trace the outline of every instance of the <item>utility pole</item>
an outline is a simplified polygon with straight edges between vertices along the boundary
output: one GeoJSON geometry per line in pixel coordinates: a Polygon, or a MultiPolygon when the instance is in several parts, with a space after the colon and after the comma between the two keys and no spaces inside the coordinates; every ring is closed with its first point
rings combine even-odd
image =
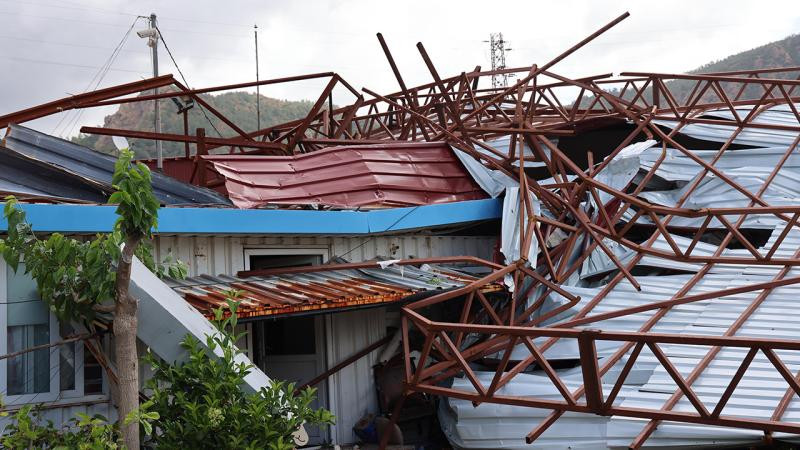
{"type": "MultiPolygon", "coordinates": [[[[512,49],[505,46],[509,43],[503,39],[503,33],[490,33],[490,40],[484,41],[490,44],[491,71],[506,69],[506,51],[511,51],[512,49]]],[[[509,75],[507,74],[492,74],[492,88],[502,88],[507,87],[509,75]]]]}
{"type": "MultiPolygon", "coordinates": [[[[257,24],[254,25],[255,53],[256,73],[256,82],[260,81],[259,80],[259,57],[258,46],[257,24]]],[[[260,86],[256,84],[256,102],[257,130],[261,130],[260,113],[260,86]]]]}
{"type": "MultiPolygon", "coordinates": [[[[149,28],[145,30],[137,32],[138,37],[148,39],[147,45],[151,48],[151,53],[153,73],[153,77],[158,77],[158,42],[160,38],[157,28],[157,18],[155,13],[151,13],[149,20],[149,28]]],[[[154,98],[154,129],[155,133],[160,133],[161,129],[159,105],[159,100],[154,98]]],[[[163,152],[162,141],[156,139],[157,161],[157,168],[163,171],[163,152]]],[[[153,90],[153,94],[158,94],[158,87],[153,90]]]]}

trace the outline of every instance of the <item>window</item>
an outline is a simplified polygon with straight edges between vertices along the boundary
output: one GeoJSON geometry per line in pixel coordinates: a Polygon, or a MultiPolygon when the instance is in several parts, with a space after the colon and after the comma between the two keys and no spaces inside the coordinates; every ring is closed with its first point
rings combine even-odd
{"type": "Polygon", "coordinates": [[[328,260],[328,248],[259,248],[257,249],[244,249],[245,270],[250,270],[265,269],[287,267],[298,267],[316,265],[322,264],[328,260]]]}
{"type": "Polygon", "coordinates": [[[315,318],[312,316],[293,317],[264,322],[264,343],[266,355],[288,355],[299,354],[312,355],[316,353],[315,318]]]}
{"type": "MultiPolygon", "coordinates": [[[[103,393],[103,373],[94,368],[97,364],[93,357],[84,355],[84,342],[77,341],[24,353],[8,359],[0,360],[0,390],[9,404],[48,402],[64,398],[70,398],[103,393]]],[[[76,334],[75,330],[67,324],[60,324],[39,297],[35,281],[25,273],[22,264],[16,272],[0,259],[0,337],[0,354],[7,354],[60,341],[64,337],[76,334]]]]}

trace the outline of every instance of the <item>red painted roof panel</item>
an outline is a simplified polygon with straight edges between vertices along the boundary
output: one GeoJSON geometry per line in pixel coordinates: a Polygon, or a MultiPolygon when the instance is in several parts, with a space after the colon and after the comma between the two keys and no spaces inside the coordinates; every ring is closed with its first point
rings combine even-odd
{"type": "Polygon", "coordinates": [[[410,206],[480,199],[488,197],[466,170],[445,142],[429,143],[401,143],[334,147],[310,153],[292,156],[242,155],[210,155],[205,157],[225,179],[225,187],[231,200],[240,208],[254,208],[272,204],[315,204],[337,207],[379,207],[410,206]]]}

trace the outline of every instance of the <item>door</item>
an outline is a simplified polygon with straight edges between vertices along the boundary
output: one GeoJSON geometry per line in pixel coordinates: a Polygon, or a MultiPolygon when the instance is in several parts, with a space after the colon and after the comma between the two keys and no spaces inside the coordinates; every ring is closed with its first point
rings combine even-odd
{"type": "MultiPolygon", "coordinates": [[[[253,349],[254,363],[272,379],[301,384],[309,381],[326,370],[324,321],[321,316],[300,316],[295,317],[261,320],[253,323],[253,349]]],[[[304,249],[292,248],[288,249],[270,248],[268,249],[245,249],[245,269],[249,270],[322,264],[327,258],[327,249],[315,248],[304,249]]],[[[314,427],[306,426],[306,430],[309,436],[309,444],[320,444],[330,440],[328,427],[314,427]]],[[[311,404],[315,408],[328,408],[327,379],[317,385],[316,400],[311,404]]]]}
{"type": "MultiPolygon", "coordinates": [[[[326,370],[324,355],[324,326],[321,317],[308,316],[262,321],[262,332],[260,340],[263,347],[263,359],[259,362],[262,369],[270,378],[300,384],[307,382],[326,370]]],[[[323,430],[318,427],[306,427],[310,440],[309,444],[320,444],[328,439],[327,426],[323,430]]],[[[317,390],[316,398],[312,404],[313,408],[328,407],[327,396],[326,380],[315,386],[317,390]]]]}

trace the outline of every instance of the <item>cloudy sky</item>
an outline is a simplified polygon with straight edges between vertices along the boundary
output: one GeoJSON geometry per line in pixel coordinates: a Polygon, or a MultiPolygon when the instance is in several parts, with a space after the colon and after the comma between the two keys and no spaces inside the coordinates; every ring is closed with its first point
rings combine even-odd
{"type": "MultiPolygon", "coordinates": [[[[523,1],[416,1],[389,2],[362,0],[319,1],[183,0],[158,1],[88,0],[0,0],[0,115],[89,89],[142,79],[151,75],[150,53],[144,41],[131,32],[107,73],[101,70],[138,16],[156,13],[164,39],[192,88],[249,81],[255,78],[253,24],[259,29],[260,69],[261,79],[324,71],[336,71],[357,88],[366,87],[381,93],[398,89],[374,34],[382,31],[409,86],[432,81],[414,45],[421,40],[443,76],[454,75],[478,66],[489,67],[488,37],[490,32],[502,32],[512,49],[506,58],[509,67],[543,63],[626,10],[632,16],[553,69],[569,76],[636,70],[675,73],[800,32],[800,11],[795,0],[775,2],[678,0],[669,2],[566,0],[545,2],[523,1]]],[[[37,129],[59,135],[74,135],[81,125],[99,125],[109,109],[97,109],[76,117],[53,117],[30,123],[37,129]]],[[[261,94],[286,99],[314,99],[321,87],[313,82],[263,88],[261,94]]],[[[178,73],[162,45],[160,52],[161,73],[178,73]]],[[[352,101],[342,92],[334,101],[342,104],[352,101]]],[[[132,31],[146,28],[146,22],[139,18],[132,31]]]]}

